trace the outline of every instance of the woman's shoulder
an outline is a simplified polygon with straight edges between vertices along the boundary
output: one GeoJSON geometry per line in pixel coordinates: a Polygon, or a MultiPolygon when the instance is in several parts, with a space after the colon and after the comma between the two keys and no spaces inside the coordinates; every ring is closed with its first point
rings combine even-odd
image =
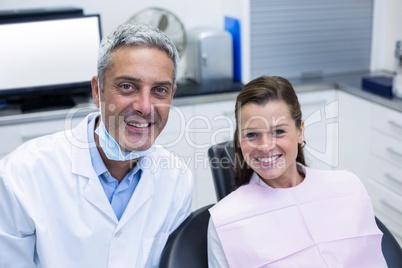
{"type": "Polygon", "coordinates": [[[222,206],[230,204],[235,204],[244,202],[244,198],[250,199],[250,192],[256,191],[255,190],[255,186],[259,186],[255,183],[249,183],[239,187],[235,190],[230,193],[218,202],[215,206],[220,205],[222,206]]]}
{"type": "Polygon", "coordinates": [[[353,173],[347,170],[325,170],[317,169],[306,167],[304,167],[305,173],[306,171],[306,176],[314,179],[318,179],[337,180],[338,182],[343,181],[358,180],[359,182],[359,178],[353,173]]]}
{"type": "Polygon", "coordinates": [[[365,187],[359,177],[354,173],[347,170],[322,170],[305,167],[306,174],[306,178],[312,182],[316,185],[325,187],[327,189],[331,189],[335,191],[337,189],[342,189],[342,192],[346,190],[350,191],[352,193],[357,191],[361,191],[364,193],[366,193],[365,187]]]}
{"type": "Polygon", "coordinates": [[[268,207],[263,205],[269,201],[269,195],[267,195],[267,189],[269,192],[270,189],[261,186],[253,182],[242,186],[225,197],[216,204],[209,210],[212,218],[215,224],[219,225],[226,224],[250,217],[256,214],[260,213],[265,212],[268,207]]]}

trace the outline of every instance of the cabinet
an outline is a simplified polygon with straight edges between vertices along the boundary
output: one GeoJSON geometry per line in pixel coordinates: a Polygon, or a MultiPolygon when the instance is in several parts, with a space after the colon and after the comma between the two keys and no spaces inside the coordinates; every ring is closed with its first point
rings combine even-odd
{"type": "Polygon", "coordinates": [[[402,113],[386,108],[376,104],[372,104],[371,119],[369,165],[367,183],[368,191],[372,198],[373,205],[377,216],[379,217],[395,236],[402,246],[402,113]]]}
{"type": "Polygon", "coordinates": [[[367,178],[368,170],[367,171],[368,163],[370,138],[369,131],[370,133],[371,118],[370,118],[372,103],[361,98],[342,91],[338,91],[339,113],[339,163],[336,169],[343,169],[348,170],[358,175],[361,180],[367,178]]]}
{"type": "Polygon", "coordinates": [[[338,111],[337,90],[333,89],[327,89],[327,90],[297,93],[302,112],[302,117],[305,122],[304,139],[306,143],[304,149],[305,160],[307,165],[313,168],[322,169],[334,169],[338,164],[338,111]]]}
{"type": "Polygon", "coordinates": [[[387,108],[341,91],[339,91],[338,96],[340,109],[339,124],[339,138],[340,162],[337,169],[346,169],[358,175],[364,184],[371,199],[375,214],[388,228],[394,235],[402,246],[402,113],[387,108]]]}

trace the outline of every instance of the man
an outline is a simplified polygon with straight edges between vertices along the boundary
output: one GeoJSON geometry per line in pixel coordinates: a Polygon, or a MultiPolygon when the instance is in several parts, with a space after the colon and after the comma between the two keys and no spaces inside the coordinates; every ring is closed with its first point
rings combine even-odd
{"type": "Polygon", "coordinates": [[[104,267],[157,267],[161,253],[169,235],[176,229],[191,212],[192,181],[190,171],[177,159],[163,149],[152,145],[166,124],[176,85],[178,53],[170,39],[156,28],[144,25],[121,25],[103,40],[100,47],[98,63],[98,76],[92,77],[92,90],[94,102],[101,109],[101,114],[91,114],[74,129],[29,141],[0,161],[0,267],[69,267],[99,268],[104,267]],[[161,160],[169,160],[170,166],[160,167],[161,160]]]}

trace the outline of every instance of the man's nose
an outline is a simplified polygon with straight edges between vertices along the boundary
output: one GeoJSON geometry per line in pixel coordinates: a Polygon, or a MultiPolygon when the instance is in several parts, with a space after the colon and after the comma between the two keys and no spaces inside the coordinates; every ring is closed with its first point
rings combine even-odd
{"type": "Polygon", "coordinates": [[[145,90],[143,90],[138,94],[136,95],[134,100],[133,103],[133,107],[134,111],[143,116],[149,115],[151,112],[152,107],[151,96],[150,92],[145,90]]]}

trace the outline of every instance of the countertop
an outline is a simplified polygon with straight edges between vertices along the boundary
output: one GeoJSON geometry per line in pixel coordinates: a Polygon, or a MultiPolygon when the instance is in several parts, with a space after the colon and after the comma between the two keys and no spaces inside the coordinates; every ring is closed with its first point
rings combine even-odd
{"type": "Polygon", "coordinates": [[[393,97],[394,98],[388,98],[377,95],[363,89],[362,86],[362,78],[366,76],[391,76],[391,74],[387,72],[378,72],[374,73],[362,72],[360,73],[352,73],[341,75],[328,76],[323,78],[307,80],[303,80],[299,79],[290,81],[294,87],[296,92],[300,92],[305,91],[310,89],[317,90],[317,88],[328,86],[332,86],[332,87],[359,97],[395,110],[402,113],[402,99],[393,97]]]}
{"type": "MultiPolygon", "coordinates": [[[[402,99],[398,98],[387,98],[376,95],[363,89],[361,85],[362,77],[370,75],[374,76],[377,75],[385,75],[390,76],[391,74],[384,72],[373,73],[365,72],[360,72],[358,73],[352,73],[315,78],[305,79],[289,79],[296,92],[303,92],[316,91],[328,89],[336,89],[344,91],[372,102],[382,105],[400,112],[402,112],[402,99]]],[[[174,99],[173,104],[176,105],[181,105],[203,103],[208,102],[230,100],[235,100],[238,93],[238,91],[233,91],[231,92],[217,92],[214,94],[209,94],[186,96],[185,94],[178,98],[174,99]]]]}
{"type": "MultiPolygon", "coordinates": [[[[363,76],[372,75],[381,75],[385,73],[374,73],[363,72],[359,73],[352,73],[315,78],[305,79],[289,79],[293,86],[296,92],[303,92],[316,91],[328,89],[336,89],[344,91],[375,103],[382,105],[400,112],[402,112],[402,99],[396,98],[386,98],[372,93],[362,89],[361,84],[361,80],[363,76]]],[[[79,97],[75,99],[76,106],[67,108],[49,108],[44,110],[24,113],[18,105],[14,104],[0,109],[0,126],[21,123],[64,118],[67,116],[85,116],[88,112],[97,110],[90,97],[79,97]]],[[[215,86],[209,85],[205,85],[201,86],[190,83],[183,83],[179,82],[173,103],[174,106],[189,105],[219,101],[234,100],[241,89],[243,85],[239,82],[234,82],[230,84],[222,83],[215,86]]]]}

